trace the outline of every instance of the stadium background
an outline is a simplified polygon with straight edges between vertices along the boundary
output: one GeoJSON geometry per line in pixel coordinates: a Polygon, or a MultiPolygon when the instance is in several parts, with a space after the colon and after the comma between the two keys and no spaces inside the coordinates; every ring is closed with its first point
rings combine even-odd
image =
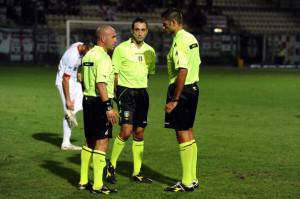
{"type": "MultiPolygon", "coordinates": [[[[299,0],[262,0],[166,1],[153,0],[111,1],[66,1],[0,0],[0,41],[0,198],[93,198],[100,197],[76,190],[80,167],[80,152],[61,152],[60,147],[62,136],[61,121],[63,114],[58,92],[54,84],[59,59],[66,47],[66,19],[94,21],[109,20],[130,22],[136,16],[143,16],[151,22],[159,22],[160,11],[170,5],[182,7],[186,15],[187,29],[195,34],[200,41],[202,61],[200,73],[200,97],[194,129],[198,147],[198,165],[197,170],[200,181],[200,189],[188,194],[163,193],[163,188],[181,178],[178,150],[174,134],[163,127],[165,95],[168,80],[164,57],[168,49],[171,38],[152,28],[148,39],[159,53],[158,62],[163,68],[158,70],[156,75],[150,77],[148,90],[150,98],[149,121],[145,137],[145,149],[143,165],[143,172],[153,179],[154,183],[150,186],[132,183],[129,179],[132,169],[132,157],[130,139],[120,159],[117,186],[120,192],[110,198],[150,199],[157,198],[259,199],[293,199],[300,198],[300,130],[300,94],[299,64],[299,0]],[[284,58],[283,65],[277,57],[283,46],[284,58]],[[248,68],[252,63],[254,67],[273,67],[270,69],[248,68]],[[238,60],[245,63],[242,69],[238,67],[238,60]]],[[[72,42],[81,39],[90,43],[95,26],[84,24],[71,26],[72,42]]],[[[78,116],[79,128],[73,129],[72,142],[78,146],[84,143],[81,111],[78,116]]],[[[120,40],[128,36],[130,27],[125,28],[117,25],[120,40]]],[[[117,136],[118,125],[112,135],[117,136]]]]}
{"type": "MultiPolygon", "coordinates": [[[[139,16],[146,18],[149,22],[160,22],[160,13],[166,7],[171,6],[181,8],[184,13],[187,29],[195,34],[201,43],[201,55],[205,65],[236,65],[243,62],[247,65],[256,64],[278,64],[277,56],[283,46],[285,57],[282,64],[298,66],[300,58],[300,2],[296,0],[205,0],[168,0],[164,1],[136,0],[132,1],[122,0],[106,0],[102,1],[90,0],[64,0],[60,1],[50,0],[41,1],[37,0],[1,0],[0,19],[0,53],[1,61],[47,63],[56,64],[66,47],[66,20],[70,19],[77,20],[100,21],[131,21],[134,17],[139,16]]],[[[170,38],[161,33],[160,28],[152,29],[148,39],[158,52],[158,64],[164,64],[165,49],[169,46],[170,38]]],[[[81,40],[91,43],[95,26],[90,26],[86,24],[71,26],[71,42],[81,40]]],[[[119,30],[120,41],[128,36],[128,26],[127,29],[119,30]]]]}

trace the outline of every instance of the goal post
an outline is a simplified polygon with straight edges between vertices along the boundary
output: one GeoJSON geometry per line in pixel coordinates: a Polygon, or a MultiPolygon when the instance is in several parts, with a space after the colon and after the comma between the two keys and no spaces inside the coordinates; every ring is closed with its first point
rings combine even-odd
{"type": "MultiPolygon", "coordinates": [[[[82,20],[66,20],[66,47],[68,47],[70,46],[71,38],[70,40],[71,34],[71,26],[72,24],[77,25],[87,25],[90,27],[94,27],[94,31],[95,29],[95,27],[99,25],[109,25],[121,27],[120,26],[126,27],[130,29],[131,27],[132,22],[126,21],[100,21],[82,20]]],[[[155,30],[157,30],[162,27],[160,23],[155,23],[149,22],[151,23],[148,23],[149,28],[155,28],[155,30]]]]}

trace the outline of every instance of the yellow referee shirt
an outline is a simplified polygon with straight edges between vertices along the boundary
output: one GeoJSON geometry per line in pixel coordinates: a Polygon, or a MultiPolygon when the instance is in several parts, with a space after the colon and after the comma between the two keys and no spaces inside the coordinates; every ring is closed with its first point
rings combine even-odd
{"type": "Polygon", "coordinates": [[[154,49],[151,46],[144,42],[140,48],[137,47],[130,37],[130,39],[123,42],[116,47],[114,51],[112,59],[114,67],[115,73],[118,73],[118,85],[130,88],[147,88],[148,74],[155,74],[155,67],[156,57],[154,49]]]}
{"type": "Polygon", "coordinates": [[[102,47],[98,46],[94,46],[91,50],[89,50],[82,60],[82,68],[84,88],[84,95],[87,96],[93,96],[95,97],[99,95],[98,90],[97,88],[96,90],[96,84],[99,83],[106,83],[108,96],[109,98],[113,98],[114,96],[114,72],[111,59],[109,55],[107,53],[102,47]]]}
{"type": "Polygon", "coordinates": [[[185,83],[185,85],[194,83],[199,81],[199,70],[201,61],[200,58],[199,45],[197,39],[190,33],[182,29],[182,30],[178,31],[173,39],[173,42],[170,50],[167,56],[168,71],[169,79],[169,84],[175,83],[177,76],[178,72],[178,68],[186,68],[188,71],[185,83]]]}

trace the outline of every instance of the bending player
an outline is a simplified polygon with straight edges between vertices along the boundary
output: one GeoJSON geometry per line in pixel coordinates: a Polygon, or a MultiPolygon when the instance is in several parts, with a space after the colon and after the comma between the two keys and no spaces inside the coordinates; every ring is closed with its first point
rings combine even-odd
{"type": "Polygon", "coordinates": [[[83,97],[82,88],[78,78],[79,75],[78,70],[81,64],[81,60],[88,50],[89,50],[90,46],[81,42],[76,42],[69,47],[65,52],[62,57],[60,61],[56,78],[56,86],[59,92],[61,99],[65,116],[63,120],[63,140],[61,146],[61,150],[81,150],[81,147],[71,144],[70,140],[73,127],[77,126],[75,115],[78,111],[82,110],[82,99],[83,97]]]}

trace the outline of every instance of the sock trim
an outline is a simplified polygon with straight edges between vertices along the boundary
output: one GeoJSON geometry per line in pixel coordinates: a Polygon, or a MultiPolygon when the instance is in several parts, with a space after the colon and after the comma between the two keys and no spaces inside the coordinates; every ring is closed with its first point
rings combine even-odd
{"type": "Polygon", "coordinates": [[[106,155],[106,153],[102,151],[97,150],[93,150],[93,153],[98,154],[104,156],[106,155]]]}
{"type": "Polygon", "coordinates": [[[133,140],[132,144],[135,146],[144,146],[144,141],[142,140],[143,141],[139,141],[133,140]]]}
{"type": "Polygon", "coordinates": [[[145,140],[139,140],[133,139],[134,142],[143,142],[145,140]]]}
{"type": "Polygon", "coordinates": [[[194,144],[196,142],[190,141],[182,143],[179,144],[179,148],[183,150],[187,147],[188,147],[194,144]]]}
{"type": "Polygon", "coordinates": [[[118,135],[116,138],[120,141],[124,143],[127,141],[125,141],[118,135]]]}

